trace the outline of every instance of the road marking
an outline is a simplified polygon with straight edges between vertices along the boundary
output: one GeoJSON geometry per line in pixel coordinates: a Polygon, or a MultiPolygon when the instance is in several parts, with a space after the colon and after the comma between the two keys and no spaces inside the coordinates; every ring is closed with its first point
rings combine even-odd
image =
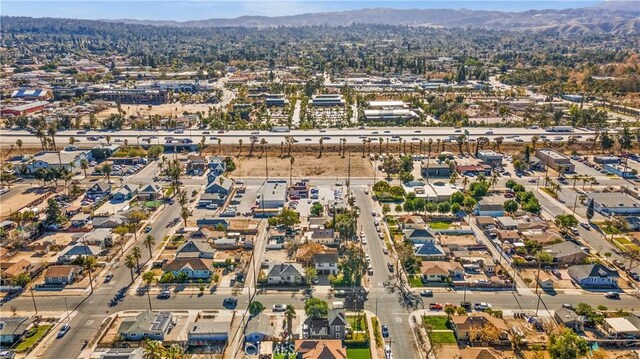
{"type": "Polygon", "coordinates": [[[397,323],[402,323],[402,318],[400,317],[396,317],[395,320],[397,323]]]}
{"type": "Polygon", "coordinates": [[[91,319],[87,321],[85,325],[86,326],[91,326],[94,322],[94,320],[91,320],[91,319]]]}

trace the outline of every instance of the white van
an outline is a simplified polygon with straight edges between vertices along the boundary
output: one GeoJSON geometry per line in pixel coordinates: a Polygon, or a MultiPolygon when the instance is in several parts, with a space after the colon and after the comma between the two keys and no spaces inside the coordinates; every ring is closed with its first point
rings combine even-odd
{"type": "Polygon", "coordinates": [[[344,302],[340,301],[337,301],[332,303],[333,309],[343,309],[344,307],[344,302]]]}

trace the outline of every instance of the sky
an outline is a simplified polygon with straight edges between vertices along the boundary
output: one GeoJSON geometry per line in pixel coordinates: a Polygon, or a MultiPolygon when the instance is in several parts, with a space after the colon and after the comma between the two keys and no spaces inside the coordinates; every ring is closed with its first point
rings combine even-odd
{"type": "Polygon", "coordinates": [[[461,0],[439,1],[420,0],[400,1],[376,1],[358,0],[346,1],[324,0],[245,1],[241,0],[224,1],[212,0],[205,1],[145,0],[138,1],[118,0],[105,1],[81,0],[70,1],[42,0],[0,0],[0,15],[8,16],[53,17],[87,19],[124,19],[185,21],[215,18],[231,18],[246,15],[279,16],[307,13],[350,10],[368,8],[425,9],[434,8],[514,11],[518,12],[533,9],[561,9],[594,6],[602,1],[588,0],[559,0],[553,1],[505,0],[477,1],[461,0]]]}

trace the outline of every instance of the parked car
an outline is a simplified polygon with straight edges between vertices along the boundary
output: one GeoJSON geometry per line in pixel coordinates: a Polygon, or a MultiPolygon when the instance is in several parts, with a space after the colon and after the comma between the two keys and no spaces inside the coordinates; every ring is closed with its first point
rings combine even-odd
{"type": "Polygon", "coordinates": [[[429,309],[432,310],[441,310],[443,309],[443,305],[439,303],[430,303],[429,305],[429,309]]]}
{"type": "Polygon", "coordinates": [[[281,312],[286,311],[286,305],[284,304],[274,304],[272,307],[273,312],[281,312]]]}
{"type": "Polygon", "coordinates": [[[382,336],[385,338],[389,337],[389,331],[388,326],[384,325],[383,324],[381,328],[382,336]]]}
{"type": "Polygon", "coordinates": [[[420,292],[420,296],[425,297],[433,297],[433,293],[432,290],[424,290],[420,292]]]}
{"type": "Polygon", "coordinates": [[[489,303],[483,302],[477,302],[479,303],[474,303],[474,309],[478,311],[484,311],[492,307],[493,306],[489,303]]]}

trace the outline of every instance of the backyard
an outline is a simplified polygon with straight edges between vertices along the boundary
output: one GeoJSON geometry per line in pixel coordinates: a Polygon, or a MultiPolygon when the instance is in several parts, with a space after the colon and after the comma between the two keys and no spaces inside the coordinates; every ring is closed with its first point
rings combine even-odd
{"type": "Polygon", "coordinates": [[[455,337],[452,331],[442,331],[440,332],[431,332],[431,339],[434,343],[443,344],[454,344],[457,342],[455,337]]]}
{"type": "Polygon", "coordinates": [[[366,324],[366,318],[363,314],[359,316],[348,316],[347,319],[348,323],[353,331],[364,331],[367,329],[366,324]]]}
{"type": "Polygon", "coordinates": [[[425,327],[429,326],[432,330],[448,330],[447,323],[449,319],[447,317],[443,316],[424,316],[423,319],[423,323],[425,327]]]}
{"type": "Polygon", "coordinates": [[[347,358],[350,359],[370,359],[371,357],[370,349],[366,348],[360,348],[356,349],[347,349],[347,358]]]}
{"type": "Polygon", "coordinates": [[[423,284],[420,275],[413,275],[409,277],[409,285],[412,287],[423,287],[423,284]]]}
{"type": "Polygon", "coordinates": [[[428,225],[433,229],[443,230],[448,229],[451,227],[451,224],[446,222],[432,222],[428,225]]]}

